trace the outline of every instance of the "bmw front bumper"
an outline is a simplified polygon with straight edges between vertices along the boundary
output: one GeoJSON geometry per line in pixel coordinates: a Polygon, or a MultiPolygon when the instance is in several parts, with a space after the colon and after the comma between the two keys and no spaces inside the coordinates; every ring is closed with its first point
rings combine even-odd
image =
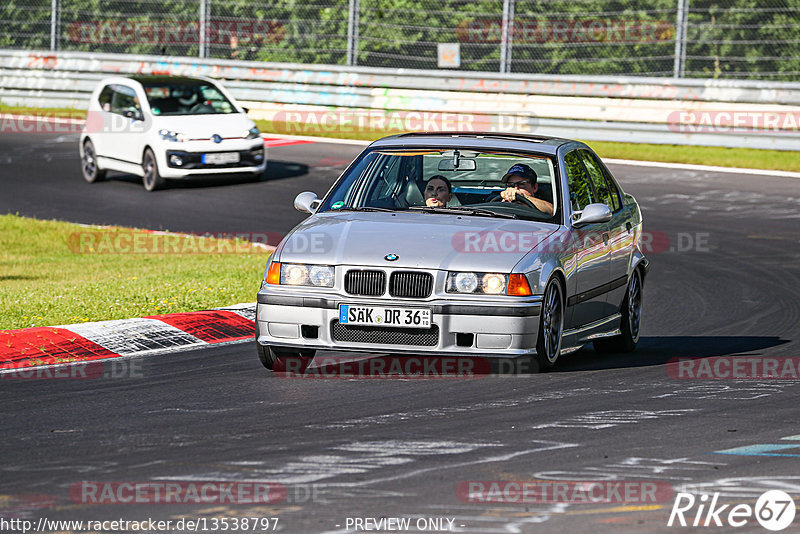
{"type": "Polygon", "coordinates": [[[542,296],[505,298],[496,304],[486,302],[490,297],[480,301],[460,299],[403,300],[356,297],[343,295],[291,294],[266,286],[257,295],[257,343],[284,348],[408,354],[439,354],[511,357],[533,354],[536,346],[542,296]],[[339,324],[339,304],[395,307],[428,308],[432,311],[431,329],[385,327],[381,326],[359,327],[339,324]]]}

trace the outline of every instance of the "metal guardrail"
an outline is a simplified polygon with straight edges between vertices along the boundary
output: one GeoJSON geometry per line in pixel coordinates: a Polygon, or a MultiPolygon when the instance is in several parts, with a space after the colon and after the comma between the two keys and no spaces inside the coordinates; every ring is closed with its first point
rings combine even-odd
{"type": "Polygon", "coordinates": [[[459,115],[468,125],[508,132],[541,133],[592,140],[796,150],[800,145],[800,83],[615,77],[554,76],[384,69],[209,60],[69,52],[61,53],[0,50],[0,103],[13,106],[86,108],[90,94],[100,79],[110,75],[147,74],[202,75],[224,80],[226,87],[251,110],[252,118],[270,120],[283,118],[294,109],[303,111],[295,117],[305,117],[360,113],[387,117],[417,113],[459,115]]]}

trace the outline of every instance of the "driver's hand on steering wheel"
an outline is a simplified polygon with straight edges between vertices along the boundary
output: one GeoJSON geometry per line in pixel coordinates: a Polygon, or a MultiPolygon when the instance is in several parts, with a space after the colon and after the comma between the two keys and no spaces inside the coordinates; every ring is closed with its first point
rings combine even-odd
{"type": "Polygon", "coordinates": [[[504,202],[512,202],[516,199],[516,195],[520,195],[526,197],[530,200],[533,198],[525,192],[518,188],[514,187],[509,187],[501,192],[500,194],[504,202]]]}
{"type": "Polygon", "coordinates": [[[447,205],[438,199],[433,197],[431,198],[426,199],[426,206],[431,207],[447,207],[445,206],[447,205]]]}

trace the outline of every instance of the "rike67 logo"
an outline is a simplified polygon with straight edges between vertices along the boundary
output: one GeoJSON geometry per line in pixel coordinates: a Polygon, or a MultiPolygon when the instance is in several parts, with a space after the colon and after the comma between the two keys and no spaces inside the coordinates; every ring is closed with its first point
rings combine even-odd
{"type": "Polygon", "coordinates": [[[796,511],[794,502],[791,496],[782,490],[768,490],[759,497],[754,506],[747,504],[719,504],[720,493],[714,493],[713,495],[703,494],[699,498],[692,494],[681,492],[677,494],[666,526],[719,527],[725,526],[739,528],[749,524],[755,519],[763,528],[772,531],[780,531],[790,526],[794,519],[796,511]]]}

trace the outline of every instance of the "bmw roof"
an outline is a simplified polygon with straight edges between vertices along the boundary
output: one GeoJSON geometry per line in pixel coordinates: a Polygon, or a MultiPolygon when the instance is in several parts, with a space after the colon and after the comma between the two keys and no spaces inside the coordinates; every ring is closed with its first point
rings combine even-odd
{"type": "Polygon", "coordinates": [[[554,156],[560,146],[570,143],[582,143],[566,139],[555,137],[508,133],[484,132],[428,132],[424,133],[410,133],[394,135],[377,140],[371,144],[369,148],[404,148],[408,147],[423,148],[442,147],[521,151],[538,153],[554,156]]]}

